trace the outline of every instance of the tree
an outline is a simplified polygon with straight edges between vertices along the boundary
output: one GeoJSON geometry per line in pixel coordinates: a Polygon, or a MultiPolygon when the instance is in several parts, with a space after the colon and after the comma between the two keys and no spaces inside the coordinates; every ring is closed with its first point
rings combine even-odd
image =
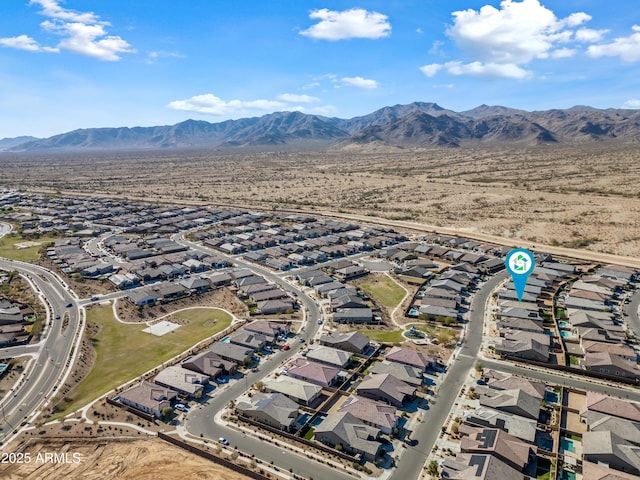
{"type": "Polygon", "coordinates": [[[431,476],[432,477],[436,477],[439,475],[439,471],[438,464],[436,460],[432,460],[428,465],[427,470],[427,474],[431,476]]]}
{"type": "Polygon", "coordinates": [[[167,418],[171,415],[173,414],[173,408],[169,406],[165,407],[164,407],[161,412],[163,418],[167,418]]]}

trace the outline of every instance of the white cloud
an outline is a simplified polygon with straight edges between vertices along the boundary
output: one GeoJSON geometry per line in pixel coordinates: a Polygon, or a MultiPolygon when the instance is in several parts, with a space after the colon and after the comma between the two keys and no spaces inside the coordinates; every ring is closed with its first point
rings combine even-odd
{"type": "Polygon", "coordinates": [[[1,46],[13,48],[21,50],[36,52],[56,52],[60,51],[56,48],[42,46],[34,39],[26,35],[20,35],[15,37],[0,38],[0,44],[1,46]]]}
{"type": "MultiPolygon", "coordinates": [[[[512,79],[523,79],[532,77],[532,72],[523,68],[535,59],[566,58],[576,53],[574,49],[563,46],[571,42],[577,32],[572,29],[590,20],[590,16],[583,12],[573,13],[563,19],[557,18],[554,12],[542,5],[539,0],[503,0],[498,8],[487,4],[477,11],[472,9],[452,12],[454,22],[447,30],[447,34],[471,61],[466,63],[459,61],[448,62],[442,65],[436,64],[426,65],[420,68],[426,76],[432,76],[441,70],[456,75],[469,75],[485,77],[500,77],[512,79]]],[[[581,41],[588,41],[589,35],[594,36],[595,30],[579,29],[587,32],[580,34],[581,41]]]]}
{"type": "Polygon", "coordinates": [[[634,25],[631,29],[636,32],[627,37],[622,37],[616,38],[612,43],[597,45],[592,45],[588,47],[587,54],[593,58],[597,58],[605,56],[615,56],[619,57],[626,62],[634,62],[640,60],[640,26],[634,25]]]}
{"type": "Polygon", "coordinates": [[[188,57],[179,53],[174,52],[160,51],[153,51],[148,53],[146,63],[151,64],[155,63],[158,60],[162,58],[171,58],[184,59],[188,57]]]}
{"type": "Polygon", "coordinates": [[[277,95],[277,99],[289,103],[301,103],[306,104],[318,102],[320,100],[319,98],[303,94],[292,94],[287,93],[283,94],[277,95]]]}
{"type": "Polygon", "coordinates": [[[169,103],[168,107],[176,110],[189,111],[203,114],[214,115],[225,115],[240,114],[255,110],[269,110],[273,111],[288,108],[286,109],[292,110],[286,103],[279,101],[261,99],[248,101],[234,100],[226,101],[212,94],[199,95],[183,100],[177,100],[169,103]]]}
{"type": "Polygon", "coordinates": [[[627,101],[622,105],[622,108],[633,109],[640,109],[640,99],[631,99],[627,101]]]}
{"type": "Polygon", "coordinates": [[[342,85],[354,87],[362,89],[376,89],[380,86],[377,81],[370,79],[366,79],[362,77],[356,76],[358,77],[344,77],[341,79],[342,85]]]}
{"type": "Polygon", "coordinates": [[[575,33],[575,39],[578,41],[591,43],[600,41],[604,35],[610,31],[605,29],[599,30],[584,28],[580,28],[575,33]]]}
{"type": "Polygon", "coordinates": [[[443,67],[443,65],[439,64],[429,64],[421,67],[420,68],[421,71],[428,77],[432,77],[436,75],[443,67]]]}
{"type": "Polygon", "coordinates": [[[358,38],[377,39],[383,37],[389,36],[391,32],[391,26],[386,15],[357,8],[341,11],[332,11],[325,8],[311,11],[309,18],[321,20],[318,23],[305,30],[298,32],[302,35],[313,38],[333,41],[354,38],[358,38]]]}
{"type": "Polygon", "coordinates": [[[301,87],[302,90],[309,90],[317,87],[320,86],[320,83],[316,81],[315,81],[301,87]]]}
{"type": "Polygon", "coordinates": [[[325,105],[323,106],[319,106],[312,109],[311,108],[311,113],[315,113],[314,114],[327,116],[333,114],[337,111],[336,107],[332,105],[325,105]]]}
{"type": "Polygon", "coordinates": [[[577,53],[577,49],[565,48],[560,48],[551,52],[550,52],[549,56],[556,59],[563,58],[568,58],[573,56],[577,53]]]}
{"type": "Polygon", "coordinates": [[[58,1],[54,0],[31,0],[28,5],[38,5],[42,7],[40,14],[47,17],[59,20],[84,23],[99,23],[100,21],[98,16],[92,12],[83,13],[61,7],[58,1]]]}
{"type": "Polygon", "coordinates": [[[39,14],[49,18],[41,23],[42,28],[63,38],[55,47],[45,46],[40,46],[37,41],[25,35],[2,39],[1,45],[31,51],[57,52],[61,50],[67,50],[106,61],[115,61],[121,58],[118,54],[136,52],[129,43],[118,36],[109,35],[105,27],[110,26],[109,22],[100,20],[99,16],[92,12],[79,12],[62,7],[59,0],[31,0],[29,4],[41,7],[39,14]]]}
{"type": "Polygon", "coordinates": [[[583,12],[571,13],[562,23],[571,27],[580,25],[592,19],[591,16],[583,12]]]}
{"type": "Polygon", "coordinates": [[[532,76],[531,72],[524,69],[515,64],[493,63],[485,63],[477,61],[465,64],[464,62],[452,61],[444,64],[444,67],[448,73],[459,76],[465,75],[488,78],[526,79],[532,76]]]}

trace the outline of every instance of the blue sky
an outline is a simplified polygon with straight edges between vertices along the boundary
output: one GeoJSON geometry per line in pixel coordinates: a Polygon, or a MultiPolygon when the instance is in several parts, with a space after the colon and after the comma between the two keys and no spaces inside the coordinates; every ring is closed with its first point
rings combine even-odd
{"type": "Polygon", "coordinates": [[[640,108],[640,11],[637,0],[606,2],[599,0],[363,0],[358,2],[301,0],[232,0],[172,2],[161,0],[3,0],[0,16],[0,138],[24,135],[47,136],[79,128],[166,125],[192,118],[214,122],[290,109],[344,118],[365,114],[387,105],[425,100],[460,112],[485,103],[532,110],[588,105],[600,108],[640,108]]]}

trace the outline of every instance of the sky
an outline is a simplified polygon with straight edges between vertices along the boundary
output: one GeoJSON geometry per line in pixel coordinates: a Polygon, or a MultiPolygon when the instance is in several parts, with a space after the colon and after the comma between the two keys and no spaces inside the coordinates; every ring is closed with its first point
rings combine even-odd
{"type": "Polygon", "coordinates": [[[191,118],[213,122],[291,110],[342,118],[364,115],[385,106],[424,100],[458,112],[484,104],[505,106],[532,111],[586,105],[601,108],[640,108],[640,11],[637,0],[404,0],[319,1],[311,0],[228,0],[179,2],[160,0],[3,0],[0,9],[0,138],[27,135],[46,137],[80,128],[169,125],[191,118]]]}

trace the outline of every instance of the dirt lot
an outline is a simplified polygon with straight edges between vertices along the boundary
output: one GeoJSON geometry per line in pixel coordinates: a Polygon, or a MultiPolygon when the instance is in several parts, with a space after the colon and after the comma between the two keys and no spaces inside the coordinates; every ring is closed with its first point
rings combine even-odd
{"type": "Polygon", "coordinates": [[[576,247],[631,256],[640,255],[640,191],[636,182],[628,181],[640,174],[637,146],[592,143],[588,145],[524,147],[423,149],[374,147],[353,147],[317,153],[276,153],[227,155],[209,151],[179,152],[175,151],[78,155],[3,155],[0,161],[5,186],[77,193],[116,195],[132,198],[252,205],[270,208],[287,207],[368,214],[507,237],[529,242],[576,247]]]}
{"type": "Polygon", "coordinates": [[[240,480],[246,477],[158,439],[152,439],[129,441],[106,440],[40,441],[27,446],[24,452],[30,452],[31,464],[0,464],[0,477],[6,480],[56,480],[60,479],[105,480],[159,480],[179,478],[185,479],[240,480]],[[37,462],[38,457],[43,459],[45,453],[63,453],[68,452],[69,463],[37,462]],[[73,463],[74,458],[79,459],[79,463],[73,463]]]}

